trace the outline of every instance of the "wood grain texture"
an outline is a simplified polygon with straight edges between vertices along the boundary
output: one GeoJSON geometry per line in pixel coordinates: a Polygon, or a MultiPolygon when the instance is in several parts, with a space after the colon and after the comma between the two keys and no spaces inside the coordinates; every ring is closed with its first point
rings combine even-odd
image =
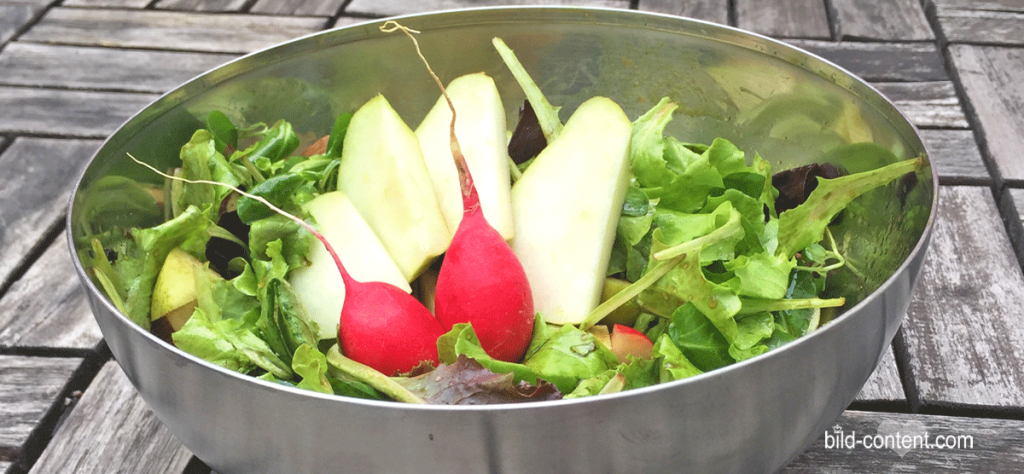
{"type": "Polygon", "coordinates": [[[948,128],[968,128],[969,125],[952,82],[948,81],[931,81],[927,82],[879,82],[873,84],[880,92],[894,102],[897,107],[918,127],[948,128]]]}
{"type": "Polygon", "coordinates": [[[235,12],[240,11],[247,5],[247,0],[158,0],[154,6],[157,9],[183,11],[206,12],[235,12]]]}
{"type": "Polygon", "coordinates": [[[1024,327],[1020,323],[1020,308],[1024,306],[1024,279],[989,187],[945,186],[940,191],[940,202],[931,244],[903,326],[903,331],[909,357],[908,366],[922,405],[950,406],[1024,407],[1024,327]]]}
{"type": "Polygon", "coordinates": [[[876,369],[856,396],[855,401],[872,403],[877,402],[905,402],[906,398],[898,372],[897,364],[891,346],[884,353],[876,369]]]}
{"type": "Polygon", "coordinates": [[[920,131],[922,139],[929,153],[929,158],[939,175],[940,183],[947,184],[958,184],[991,185],[993,180],[986,167],[975,139],[973,131],[967,130],[925,129],[920,131]]]}
{"type": "Polygon", "coordinates": [[[951,9],[975,10],[998,11],[1013,11],[1024,12],[1024,3],[1019,0],[927,0],[929,4],[933,5],[940,8],[951,9]]]}
{"type": "Polygon", "coordinates": [[[144,8],[150,4],[152,0],[66,0],[61,4],[64,6],[87,7],[123,8],[135,8],[140,9],[144,8]]]}
{"type": "Polygon", "coordinates": [[[0,86],[0,110],[5,111],[0,116],[0,133],[5,132],[20,134],[54,134],[84,138],[105,138],[128,118],[157,98],[157,94],[81,91],[0,86]]]}
{"type": "Polygon", "coordinates": [[[323,29],[327,21],[322,18],[294,17],[278,17],[262,15],[244,15],[224,13],[211,13],[198,15],[182,12],[138,10],[67,8],[60,7],[49,10],[21,39],[41,43],[162,49],[230,53],[246,53],[323,29]]]}
{"type": "Polygon", "coordinates": [[[928,22],[921,4],[915,1],[897,0],[833,0],[829,3],[835,11],[837,38],[843,39],[889,40],[900,41],[927,41],[934,40],[935,36],[928,22]]]}
{"type": "Polygon", "coordinates": [[[229,54],[116,49],[112,48],[84,47],[15,42],[0,51],[0,84],[99,90],[162,93],[175,87],[197,75],[233,59],[235,55],[229,54]]]}
{"type": "Polygon", "coordinates": [[[949,51],[967,99],[979,125],[981,136],[1002,178],[1012,183],[1024,183],[1024,160],[1020,160],[1020,153],[1024,146],[1024,80],[1024,49],[965,45],[950,45],[949,51]]]}
{"type": "Polygon", "coordinates": [[[950,81],[942,57],[936,45],[931,43],[836,42],[800,40],[788,40],[790,44],[805,49],[839,65],[865,80],[879,82],[950,81]]]}
{"type": "Polygon", "coordinates": [[[12,4],[6,4],[0,3],[0,46],[2,46],[10,40],[16,34],[23,29],[42,12],[43,7],[38,5],[14,3],[12,4]]]}
{"type": "Polygon", "coordinates": [[[1024,189],[1016,188],[1008,188],[1003,191],[1000,200],[1000,209],[1002,215],[1007,222],[1007,227],[1011,242],[1013,245],[1019,260],[1024,262],[1024,189]]]}
{"type": "Polygon", "coordinates": [[[943,34],[950,43],[977,43],[1011,45],[1024,45],[1024,12],[1018,12],[937,8],[937,15],[938,21],[943,34]]]}
{"type": "Polygon", "coordinates": [[[302,15],[307,16],[334,16],[346,2],[343,0],[258,0],[249,11],[255,13],[270,14],[302,15]]]}
{"type": "Polygon", "coordinates": [[[114,361],[109,361],[100,371],[71,413],[55,433],[53,438],[31,470],[30,474],[111,474],[116,473],[181,474],[192,456],[163,426],[137,393],[114,361]]]}
{"type": "Polygon", "coordinates": [[[840,433],[829,429],[833,444],[829,449],[825,433],[813,446],[782,470],[780,474],[818,473],[841,474],[868,473],[1001,473],[1020,472],[1020,466],[1024,464],[1024,422],[1016,420],[985,419],[872,412],[846,411],[835,424],[848,440],[857,442],[858,446],[849,448],[839,445],[833,437],[840,433]],[[897,432],[902,442],[907,441],[901,446],[896,444],[897,432]],[[872,448],[864,447],[865,435],[869,444],[872,448]],[[882,448],[873,448],[877,441],[882,448]]]}
{"type": "Polygon", "coordinates": [[[638,0],[638,10],[669,14],[703,20],[727,25],[729,21],[729,0],[638,0]]]}
{"type": "Polygon", "coordinates": [[[774,37],[789,38],[831,39],[831,34],[824,2],[820,0],[735,0],[737,27],[774,37]]]}
{"type": "Polygon", "coordinates": [[[42,7],[46,7],[56,3],[57,0],[0,0],[0,5],[5,4],[29,4],[38,6],[42,7]]]}
{"type": "Polygon", "coordinates": [[[59,227],[75,179],[100,142],[95,141],[17,138],[0,156],[0,203],[4,203],[0,208],[0,254],[5,257],[0,259],[0,286],[7,282],[11,272],[21,263],[47,234],[51,228],[59,227]]]}
{"type": "Polygon", "coordinates": [[[474,7],[514,5],[556,5],[579,6],[592,6],[628,9],[630,5],[629,0],[515,0],[511,1],[493,0],[424,0],[413,2],[405,0],[352,0],[344,9],[344,14],[379,17],[403,14],[474,7]]]}
{"type": "Polygon", "coordinates": [[[66,348],[71,349],[92,349],[101,341],[102,335],[93,317],[83,289],[77,278],[65,239],[59,237],[41,256],[20,279],[16,281],[0,299],[0,347],[66,348]]]}
{"type": "Polygon", "coordinates": [[[29,435],[56,401],[57,397],[67,384],[75,370],[81,365],[83,359],[72,357],[66,358],[15,356],[0,355],[0,415],[0,455],[0,460],[15,461],[29,435]]]}

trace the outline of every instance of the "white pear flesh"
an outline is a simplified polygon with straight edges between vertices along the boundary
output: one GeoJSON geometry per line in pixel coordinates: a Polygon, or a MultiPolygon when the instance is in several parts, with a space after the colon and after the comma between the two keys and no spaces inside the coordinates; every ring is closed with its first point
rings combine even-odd
{"type": "MultiPolygon", "coordinates": [[[[473,73],[456,78],[445,88],[456,111],[456,136],[480,197],[481,209],[486,220],[507,241],[514,235],[510,201],[511,183],[507,152],[507,129],[503,104],[493,79],[484,73],[473,73]]],[[[461,184],[451,151],[450,128],[452,114],[448,102],[441,96],[416,130],[425,161],[434,185],[434,189],[449,229],[454,232],[458,228],[464,213],[461,184]]]]}
{"type": "MultiPolygon", "coordinates": [[[[410,293],[411,287],[383,245],[344,193],[337,191],[321,195],[304,205],[303,209],[314,219],[319,231],[331,245],[349,274],[357,281],[378,281],[392,284],[410,293]]],[[[341,275],[331,255],[319,240],[314,240],[307,254],[308,266],[297,268],[290,273],[288,279],[295,293],[309,318],[317,322],[320,329],[319,339],[327,339],[337,337],[341,311],[344,303],[345,289],[341,275]]]]}
{"type": "Polygon", "coordinates": [[[346,194],[387,250],[407,281],[412,281],[439,255],[445,251],[450,243],[452,235],[445,222],[416,136],[382,95],[378,95],[359,108],[352,117],[344,141],[339,174],[338,189],[346,194]]]}
{"type": "Polygon", "coordinates": [[[548,322],[555,324],[579,324],[599,303],[618,222],[630,176],[628,157],[632,124],[618,105],[605,97],[595,97],[581,104],[567,122],[561,134],[540,153],[512,188],[512,205],[515,235],[510,245],[523,265],[533,294],[535,310],[548,322]]]}

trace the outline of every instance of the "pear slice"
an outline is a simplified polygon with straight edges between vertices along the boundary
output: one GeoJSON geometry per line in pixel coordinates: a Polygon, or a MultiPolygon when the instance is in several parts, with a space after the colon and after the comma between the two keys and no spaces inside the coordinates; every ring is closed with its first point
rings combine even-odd
{"type": "Polygon", "coordinates": [[[151,300],[151,320],[156,321],[165,317],[173,331],[179,330],[191,316],[196,304],[197,297],[196,280],[196,270],[205,270],[214,280],[222,280],[221,276],[190,254],[179,248],[174,248],[168,254],[159,272],[155,282],[151,300]]]}
{"type": "MultiPolygon", "coordinates": [[[[506,147],[507,142],[505,113],[498,90],[492,78],[482,72],[462,76],[451,81],[446,90],[457,112],[456,123],[456,135],[479,194],[482,211],[486,220],[507,241],[514,235],[510,201],[511,180],[506,147]]],[[[453,231],[458,228],[464,213],[460,182],[451,152],[450,135],[451,111],[445,98],[441,96],[416,130],[425,161],[448,228],[453,231]]]]}
{"type": "Polygon", "coordinates": [[[352,117],[345,137],[339,172],[338,189],[345,193],[387,250],[407,281],[411,281],[423,271],[434,258],[446,250],[452,237],[443,216],[416,136],[382,95],[378,95],[362,106],[352,117]]]}
{"type": "MultiPolygon", "coordinates": [[[[348,272],[358,281],[380,281],[395,285],[409,293],[412,289],[383,245],[344,193],[336,191],[321,195],[304,205],[303,209],[315,220],[320,232],[331,244],[348,272]]],[[[297,268],[290,273],[288,279],[301,304],[310,318],[318,323],[320,330],[319,339],[327,339],[337,337],[339,321],[345,295],[344,283],[333,259],[322,243],[316,240],[311,245],[307,254],[308,266],[297,268]]]]}
{"type": "Polygon", "coordinates": [[[512,188],[512,208],[516,234],[510,244],[523,265],[533,293],[535,310],[548,322],[555,324],[579,324],[593,308],[599,304],[617,225],[630,175],[628,158],[632,125],[619,106],[606,97],[595,97],[581,104],[568,121],[560,134],[535,159],[512,188]]]}

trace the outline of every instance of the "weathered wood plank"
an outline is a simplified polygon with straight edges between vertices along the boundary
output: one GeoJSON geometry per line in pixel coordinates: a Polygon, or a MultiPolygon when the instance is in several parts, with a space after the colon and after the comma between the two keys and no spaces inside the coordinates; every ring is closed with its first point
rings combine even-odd
{"type": "Polygon", "coordinates": [[[0,84],[66,88],[161,93],[171,89],[199,74],[222,64],[234,58],[233,54],[136,50],[56,45],[17,42],[9,45],[0,52],[0,84]]]}
{"type": "Polygon", "coordinates": [[[895,402],[905,402],[906,398],[898,372],[896,361],[893,355],[893,351],[890,346],[885,352],[877,367],[856,397],[854,401],[871,403],[882,402],[890,403],[895,402]]]}
{"type": "Polygon", "coordinates": [[[1024,4],[1018,0],[928,0],[928,2],[940,8],[949,9],[979,10],[998,11],[1015,11],[1024,12],[1024,4]]]}
{"type": "Polygon", "coordinates": [[[937,14],[938,21],[943,34],[950,43],[977,43],[1011,45],[1024,45],[1024,12],[1015,12],[980,10],[973,10],[938,8],[937,14]]]}
{"type": "Polygon", "coordinates": [[[153,6],[158,9],[201,12],[234,12],[242,10],[247,4],[247,0],[160,0],[153,6]]]}
{"type": "Polygon", "coordinates": [[[932,81],[928,82],[879,82],[873,84],[879,91],[892,100],[903,113],[918,127],[953,128],[968,128],[969,125],[952,82],[948,81],[932,81]]]}
{"type": "Polygon", "coordinates": [[[922,405],[950,406],[1021,407],[1024,401],[1024,326],[1020,326],[1020,309],[1024,304],[1024,278],[989,187],[945,186],[941,191],[935,230],[918,285],[915,290],[903,328],[909,358],[908,366],[922,405]]]}
{"type": "Polygon", "coordinates": [[[333,16],[341,9],[345,2],[344,0],[258,0],[253,6],[250,11],[254,13],[269,14],[303,15],[306,16],[333,16]]]}
{"type": "Polygon", "coordinates": [[[77,474],[139,473],[156,474],[181,474],[192,456],[163,426],[137,393],[114,361],[110,361],[100,371],[71,413],[57,431],[31,470],[30,474],[53,474],[73,472],[77,474]]]}
{"type": "Polygon", "coordinates": [[[6,474],[6,473],[10,472],[11,467],[13,463],[2,461],[0,461],[0,473],[6,474]]]}
{"type": "Polygon", "coordinates": [[[1019,260],[1024,262],[1024,189],[1016,188],[1008,188],[1004,190],[1000,199],[1000,209],[1002,214],[1007,222],[1007,227],[1012,245],[1013,244],[1019,260]]]}
{"type": "Polygon", "coordinates": [[[788,43],[816,54],[839,65],[865,80],[878,82],[891,81],[899,82],[926,81],[946,81],[950,79],[946,71],[941,54],[934,43],[889,43],[867,42],[835,42],[800,40],[789,40],[788,43]]]}
{"type": "Polygon", "coordinates": [[[61,4],[64,6],[87,7],[120,8],[132,8],[141,9],[147,7],[151,2],[151,0],[66,0],[61,4]]]}
{"type": "Polygon", "coordinates": [[[922,139],[930,154],[929,159],[938,172],[940,181],[945,184],[958,184],[991,185],[993,181],[982,158],[981,153],[975,140],[973,130],[963,130],[926,129],[920,131],[922,139]]]}
{"type": "Polygon", "coordinates": [[[87,138],[102,138],[107,136],[127,119],[160,96],[156,94],[60,90],[0,86],[0,110],[5,111],[0,117],[0,132],[36,134],[55,134],[87,138]]]}
{"type": "Polygon", "coordinates": [[[1018,472],[1024,463],[1024,422],[1017,420],[983,419],[975,418],[847,411],[837,421],[813,446],[782,470],[780,474],[816,473],[830,473],[835,474],[877,472],[894,473],[1001,473],[1018,472]],[[840,443],[836,437],[841,434],[846,441],[840,443]]]}
{"type": "Polygon", "coordinates": [[[46,7],[52,4],[56,3],[56,0],[0,0],[0,4],[29,4],[38,6],[42,7],[46,7]]]}
{"type": "Polygon", "coordinates": [[[344,9],[345,14],[377,17],[442,10],[473,7],[511,5],[558,5],[581,6],[595,6],[628,9],[631,3],[627,0],[522,0],[509,1],[495,0],[425,0],[414,2],[409,2],[405,0],[352,0],[344,9]]]}
{"type": "Polygon", "coordinates": [[[84,166],[87,159],[99,145],[98,141],[17,138],[0,156],[0,202],[5,203],[0,209],[0,256],[0,287],[5,286],[10,274],[50,230],[58,226],[64,214],[74,180],[84,166]]]}
{"type": "Polygon", "coordinates": [[[43,6],[28,4],[0,4],[0,46],[6,43],[38,16],[43,10],[43,6]]]}
{"type": "Polygon", "coordinates": [[[326,25],[326,19],[305,17],[279,17],[263,15],[244,15],[225,13],[214,13],[199,15],[182,12],[114,9],[91,9],[58,7],[50,10],[28,31],[22,36],[21,40],[44,43],[199,51],[208,52],[246,53],[306,34],[322,30],[326,25]]]}
{"type": "Polygon", "coordinates": [[[790,38],[800,38],[831,39],[831,34],[824,2],[820,0],[735,0],[735,5],[737,24],[739,28],[775,37],[790,38]]]}
{"type": "Polygon", "coordinates": [[[965,45],[950,45],[949,52],[963,88],[970,108],[976,116],[982,138],[1002,178],[1013,183],[1024,183],[1024,160],[1020,160],[1020,152],[1024,147],[1024,80],[1024,49],[965,45]]]}
{"type": "Polygon", "coordinates": [[[101,341],[102,335],[93,317],[83,289],[77,279],[65,238],[56,240],[20,279],[16,281],[0,299],[0,347],[36,347],[82,349],[92,349],[101,341]]]}
{"type": "Polygon", "coordinates": [[[906,41],[923,41],[934,40],[935,36],[928,22],[921,4],[915,1],[897,0],[834,0],[830,3],[836,13],[836,23],[835,27],[838,39],[856,39],[906,41]]]}
{"type": "Polygon", "coordinates": [[[68,358],[13,356],[0,355],[0,414],[0,460],[17,461],[29,436],[55,402],[57,397],[67,384],[74,372],[81,364],[84,359],[72,357],[68,358]]]}
{"type": "Polygon", "coordinates": [[[729,9],[728,0],[640,0],[637,8],[642,11],[648,11],[675,15],[703,20],[727,25],[729,21],[729,9]]]}

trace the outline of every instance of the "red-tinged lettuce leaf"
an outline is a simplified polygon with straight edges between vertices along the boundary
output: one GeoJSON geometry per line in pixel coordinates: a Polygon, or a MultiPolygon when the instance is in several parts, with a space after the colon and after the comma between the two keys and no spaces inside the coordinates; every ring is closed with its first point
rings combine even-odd
{"type": "Polygon", "coordinates": [[[553,384],[541,381],[536,385],[523,381],[516,383],[511,373],[497,374],[485,368],[478,362],[461,354],[454,364],[443,364],[433,371],[412,378],[396,379],[397,382],[429,404],[454,405],[475,405],[552,400],[562,399],[562,395],[553,384]]]}

